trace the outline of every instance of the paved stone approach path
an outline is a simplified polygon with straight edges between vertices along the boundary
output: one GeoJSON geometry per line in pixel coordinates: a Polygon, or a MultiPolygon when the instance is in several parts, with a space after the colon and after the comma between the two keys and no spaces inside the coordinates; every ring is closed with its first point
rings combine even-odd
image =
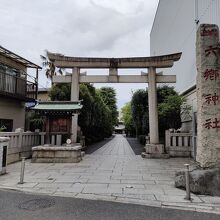
{"type": "Polygon", "coordinates": [[[110,141],[101,148],[94,152],[93,155],[104,155],[121,156],[133,156],[135,155],[131,147],[125,138],[121,135],[116,135],[115,138],[110,141]]]}
{"type": "Polygon", "coordinates": [[[157,206],[175,207],[193,210],[220,213],[220,197],[200,196],[192,195],[193,201],[191,202],[184,200],[185,195],[185,191],[174,188],[174,178],[175,172],[183,169],[185,163],[190,163],[193,169],[194,164],[192,160],[185,158],[159,159],[144,159],[139,155],[135,155],[126,139],[121,135],[116,135],[113,139],[90,155],[86,155],[80,163],[76,164],[43,164],[31,163],[29,159],[26,162],[24,184],[18,184],[20,172],[20,162],[12,164],[7,167],[8,174],[0,177],[0,188],[13,189],[34,193],[38,193],[59,196],[65,196],[79,198],[104,200],[137,204],[157,206]]]}

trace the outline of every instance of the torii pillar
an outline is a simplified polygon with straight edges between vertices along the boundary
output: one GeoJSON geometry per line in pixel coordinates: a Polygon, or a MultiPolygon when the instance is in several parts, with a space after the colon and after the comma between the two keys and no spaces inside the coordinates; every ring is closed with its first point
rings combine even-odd
{"type": "Polygon", "coordinates": [[[158,112],[158,108],[157,103],[158,105],[157,98],[157,77],[156,68],[154,67],[149,67],[148,70],[148,94],[149,114],[149,125],[150,139],[150,143],[147,143],[145,147],[145,152],[142,153],[142,157],[147,158],[169,158],[169,155],[165,153],[164,146],[164,145],[159,143],[159,127],[158,112]]]}
{"type": "Polygon", "coordinates": [[[149,68],[148,77],[149,81],[148,86],[148,95],[149,113],[149,121],[150,139],[150,143],[153,144],[159,144],[159,138],[158,119],[158,114],[157,101],[157,97],[156,78],[156,72],[155,68],[151,67],[149,68]]]}
{"type": "MultiPolygon", "coordinates": [[[[79,81],[80,69],[76,67],[72,69],[71,82],[71,101],[78,101],[79,99],[79,81]]],[[[72,143],[76,143],[77,141],[77,136],[78,120],[78,114],[74,114],[72,117],[71,135],[71,139],[72,143]]]]}

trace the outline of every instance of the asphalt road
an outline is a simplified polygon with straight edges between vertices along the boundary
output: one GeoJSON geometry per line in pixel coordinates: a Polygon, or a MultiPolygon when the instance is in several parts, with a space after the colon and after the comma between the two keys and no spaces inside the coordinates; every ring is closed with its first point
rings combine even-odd
{"type": "Polygon", "coordinates": [[[14,191],[6,191],[0,190],[0,220],[71,220],[140,220],[183,220],[215,220],[220,219],[220,215],[193,212],[171,209],[160,208],[137,205],[112,202],[89,200],[69,198],[45,196],[28,194],[14,191]]]}

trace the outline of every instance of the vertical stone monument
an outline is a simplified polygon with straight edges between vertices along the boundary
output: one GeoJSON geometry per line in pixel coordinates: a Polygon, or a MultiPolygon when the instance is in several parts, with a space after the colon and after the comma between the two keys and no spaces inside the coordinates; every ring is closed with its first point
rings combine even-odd
{"type": "Polygon", "coordinates": [[[196,159],[199,163],[202,168],[220,167],[220,58],[219,35],[219,30],[217,25],[209,24],[201,24],[197,32],[196,58],[197,60],[197,101],[198,109],[197,114],[198,120],[197,151],[196,159]]]}
{"type": "MultiPolygon", "coordinates": [[[[203,24],[198,28],[197,35],[196,49],[197,71],[197,123],[198,121],[197,130],[197,150],[196,159],[200,166],[190,172],[190,191],[197,194],[202,194],[216,196],[220,196],[220,123],[220,59],[219,36],[219,30],[217,25],[209,24],[203,24]]],[[[175,186],[178,188],[185,188],[185,172],[177,172],[175,180],[175,186]]]]}

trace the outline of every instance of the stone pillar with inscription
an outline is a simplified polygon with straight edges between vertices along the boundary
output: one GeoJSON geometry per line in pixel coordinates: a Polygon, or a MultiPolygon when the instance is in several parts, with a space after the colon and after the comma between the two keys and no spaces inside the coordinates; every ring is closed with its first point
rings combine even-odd
{"type": "Polygon", "coordinates": [[[197,97],[198,113],[197,111],[198,123],[197,148],[197,152],[196,159],[199,163],[202,168],[220,167],[220,59],[219,36],[219,30],[217,25],[207,24],[201,24],[197,32],[196,54],[197,62],[197,97]]]}

